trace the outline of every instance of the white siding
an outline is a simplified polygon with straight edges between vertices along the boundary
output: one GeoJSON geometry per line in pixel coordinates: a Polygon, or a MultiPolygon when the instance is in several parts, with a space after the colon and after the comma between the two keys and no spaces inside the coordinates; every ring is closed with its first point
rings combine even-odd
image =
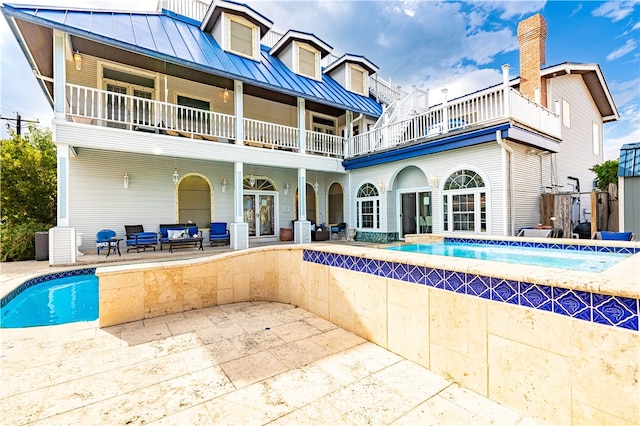
{"type": "Polygon", "coordinates": [[[294,70],[293,59],[293,43],[290,43],[284,48],[278,56],[278,57],[289,69],[293,71],[294,70]]]}
{"type": "MultiPolygon", "coordinates": [[[[377,185],[382,181],[386,189],[391,187],[395,190],[398,186],[395,176],[407,167],[414,166],[421,170],[424,176],[428,177],[434,174],[438,179],[438,187],[433,192],[434,233],[442,232],[442,206],[441,187],[448,174],[463,168],[473,169],[487,179],[485,183],[489,198],[488,213],[490,234],[501,235],[503,231],[502,198],[501,152],[498,144],[494,142],[472,147],[459,149],[441,153],[355,170],[351,172],[350,191],[352,195],[351,202],[351,215],[346,222],[355,223],[355,195],[359,187],[366,182],[371,182],[377,185]]],[[[399,213],[396,204],[395,192],[391,196],[382,196],[381,207],[382,215],[381,232],[398,232],[399,213]],[[385,210],[391,214],[385,215],[385,210]]],[[[410,179],[412,183],[420,183],[415,179],[410,179]]],[[[429,189],[428,184],[423,184],[425,190],[429,189]]]]}
{"type": "MultiPolygon", "coordinates": [[[[562,126],[562,141],[560,145],[560,152],[556,154],[558,182],[561,191],[566,192],[572,191],[574,181],[567,179],[568,175],[579,179],[581,192],[588,192],[593,190],[593,182],[596,175],[588,169],[603,162],[602,149],[602,119],[595,105],[581,76],[572,74],[553,78],[549,84],[550,105],[556,100],[565,100],[570,103],[571,115],[571,128],[562,126]],[[600,146],[599,155],[594,154],[592,144],[592,122],[598,123],[600,127],[600,146]]],[[[589,195],[581,197],[581,207],[590,210],[589,195]]],[[[585,220],[585,216],[581,213],[580,221],[585,220]]]]}
{"type": "Polygon", "coordinates": [[[342,65],[331,72],[330,75],[333,79],[343,87],[345,88],[347,87],[346,74],[346,64],[342,65]]]}

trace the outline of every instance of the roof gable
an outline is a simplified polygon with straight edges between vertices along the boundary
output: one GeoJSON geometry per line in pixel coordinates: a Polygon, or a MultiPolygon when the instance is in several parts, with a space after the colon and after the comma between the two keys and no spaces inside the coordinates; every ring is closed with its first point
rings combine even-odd
{"type": "Polygon", "coordinates": [[[321,40],[313,34],[293,30],[289,30],[271,49],[270,54],[276,56],[288,45],[294,41],[302,41],[312,46],[320,52],[322,58],[323,58],[332,51],[332,47],[321,40]]]}

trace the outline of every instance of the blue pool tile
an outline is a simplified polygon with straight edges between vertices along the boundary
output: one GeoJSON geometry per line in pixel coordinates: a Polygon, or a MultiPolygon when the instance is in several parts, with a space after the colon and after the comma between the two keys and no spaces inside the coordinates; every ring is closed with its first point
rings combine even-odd
{"type": "Polygon", "coordinates": [[[371,259],[365,259],[365,267],[363,272],[374,275],[378,275],[378,261],[371,259]]]}
{"type": "Polygon", "coordinates": [[[393,274],[393,278],[399,280],[407,281],[407,277],[409,273],[410,267],[410,265],[408,265],[400,263],[396,263],[395,266],[393,274]]]}
{"type": "Polygon", "coordinates": [[[388,278],[393,278],[393,276],[395,268],[395,264],[394,262],[384,261],[380,261],[379,263],[379,267],[377,271],[376,275],[382,276],[388,278]]]}
{"type": "Polygon", "coordinates": [[[488,277],[475,275],[471,276],[467,275],[468,282],[466,286],[466,294],[472,295],[486,299],[491,299],[490,284],[490,278],[488,277]]]}
{"type": "Polygon", "coordinates": [[[547,286],[524,282],[520,282],[520,304],[523,306],[530,307],[551,312],[553,308],[552,301],[552,294],[551,287],[547,286]]]}
{"type": "Polygon", "coordinates": [[[354,267],[356,260],[354,257],[355,256],[345,255],[344,258],[344,263],[343,267],[346,269],[350,270],[354,270],[354,267]]]}
{"type": "Polygon", "coordinates": [[[413,283],[424,285],[426,284],[426,268],[418,266],[412,266],[409,271],[407,277],[407,281],[413,283]]]}
{"type": "Polygon", "coordinates": [[[433,287],[438,288],[444,288],[444,271],[439,269],[431,268],[427,268],[426,279],[426,284],[433,287]]]}
{"type": "Polygon", "coordinates": [[[638,300],[635,299],[597,294],[592,294],[593,306],[593,322],[603,324],[616,326],[633,330],[638,330],[638,300]]]}
{"type": "Polygon", "coordinates": [[[515,304],[519,304],[518,282],[514,281],[496,278],[491,277],[491,300],[493,300],[515,304]]]}
{"type": "Polygon", "coordinates": [[[591,321],[591,293],[554,287],[552,290],[553,300],[553,312],[579,319],[591,321]]]}
{"type": "Polygon", "coordinates": [[[444,289],[452,291],[459,293],[465,293],[465,273],[453,271],[444,271],[444,289]]]}

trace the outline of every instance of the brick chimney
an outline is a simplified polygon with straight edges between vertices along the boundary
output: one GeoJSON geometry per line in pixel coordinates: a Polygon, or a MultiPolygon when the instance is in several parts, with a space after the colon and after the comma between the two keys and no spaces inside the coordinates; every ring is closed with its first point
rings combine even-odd
{"type": "Polygon", "coordinates": [[[546,63],[545,52],[545,45],[547,33],[547,25],[542,15],[536,14],[520,22],[517,29],[517,35],[520,46],[520,92],[531,100],[535,100],[535,92],[536,88],[540,88],[540,101],[542,105],[546,107],[547,101],[546,85],[541,79],[540,66],[546,63]]]}

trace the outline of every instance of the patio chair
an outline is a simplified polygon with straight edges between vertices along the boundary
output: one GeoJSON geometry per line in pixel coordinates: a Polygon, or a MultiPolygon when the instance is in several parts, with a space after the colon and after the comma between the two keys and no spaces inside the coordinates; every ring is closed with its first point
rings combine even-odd
{"type": "Polygon", "coordinates": [[[341,232],[346,239],[346,223],[343,222],[331,227],[331,237],[334,234],[338,235],[338,238],[341,232]]]}
{"type": "Polygon", "coordinates": [[[227,222],[211,222],[210,225],[210,231],[209,236],[210,246],[221,243],[226,245],[230,244],[230,235],[227,229],[227,222]]]}
{"type": "Polygon", "coordinates": [[[127,251],[134,249],[138,252],[142,248],[144,252],[148,248],[152,248],[155,252],[155,247],[158,243],[158,234],[154,232],[145,232],[142,225],[125,225],[127,251]]]}
{"type": "Polygon", "coordinates": [[[108,229],[103,229],[96,234],[96,244],[97,254],[100,255],[100,250],[106,248],[111,251],[112,247],[115,253],[116,246],[112,244],[111,239],[116,237],[116,232],[112,230],[108,229]]]}
{"type": "Polygon", "coordinates": [[[632,232],[620,232],[604,231],[600,231],[593,234],[592,239],[601,240],[606,240],[629,241],[635,241],[635,234],[632,232]]]}

